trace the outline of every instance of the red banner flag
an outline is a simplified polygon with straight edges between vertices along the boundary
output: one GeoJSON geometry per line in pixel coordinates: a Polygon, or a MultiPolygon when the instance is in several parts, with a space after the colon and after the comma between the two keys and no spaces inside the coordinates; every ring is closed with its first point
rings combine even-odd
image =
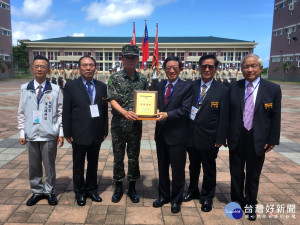
{"type": "Polygon", "coordinates": [[[133,22],[133,32],[131,41],[131,45],[136,45],[136,39],[135,26],[135,22],[133,22]]]}
{"type": "Polygon", "coordinates": [[[143,52],[142,59],[142,70],[144,67],[144,62],[148,62],[147,61],[149,57],[149,44],[148,33],[146,21],[145,22],[145,29],[143,38],[142,47],[143,48],[141,48],[143,52]]]}
{"type": "Polygon", "coordinates": [[[155,66],[158,72],[159,72],[159,58],[158,43],[158,22],[156,25],[156,35],[154,44],[153,55],[152,63],[151,68],[153,68],[155,66]]]}

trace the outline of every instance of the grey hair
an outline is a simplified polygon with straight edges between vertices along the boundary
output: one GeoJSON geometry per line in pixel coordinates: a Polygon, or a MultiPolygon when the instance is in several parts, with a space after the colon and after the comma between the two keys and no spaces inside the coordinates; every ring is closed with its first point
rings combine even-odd
{"type": "Polygon", "coordinates": [[[241,61],[240,62],[242,68],[244,63],[244,62],[247,58],[252,57],[256,58],[258,61],[260,67],[262,68],[263,66],[263,59],[258,56],[258,55],[251,53],[246,55],[245,54],[244,59],[243,57],[241,61]]]}

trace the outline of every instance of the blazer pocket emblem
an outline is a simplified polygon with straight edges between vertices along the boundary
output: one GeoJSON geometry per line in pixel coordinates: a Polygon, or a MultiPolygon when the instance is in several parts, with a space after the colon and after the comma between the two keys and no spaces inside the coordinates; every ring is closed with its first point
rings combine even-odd
{"type": "Polygon", "coordinates": [[[219,107],[219,102],[211,102],[211,108],[216,109],[220,108],[219,107]]]}
{"type": "Polygon", "coordinates": [[[265,110],[272,109],[273,109],[273,103],[265,103],[265,110]]]}
{"type": "Polygon", "coordinates": [[[103,97],[102,96],[102,101],[105,102],[107,101],[107,98],[103,97]]]}

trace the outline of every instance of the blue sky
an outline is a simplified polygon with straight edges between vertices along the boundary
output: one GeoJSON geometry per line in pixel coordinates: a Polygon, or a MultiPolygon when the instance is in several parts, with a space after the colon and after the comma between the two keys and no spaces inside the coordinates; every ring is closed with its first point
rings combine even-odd
{"type": "Polygon", "coordinates": [[[159,37],[166,36],[213,36],[259,42],[254,51],[265,60],[264,66],[268,65],[271,41],[274,0],[217,0],[213,1],[201,0],[63,0],[11,0],[13,44],[16,44],[18,39],[22,39],[27,38],[31,40],[36,40],[56,37],[69,36],[126,36],[131,37],[132,33],[132,23],[135,22],[136,26],[136,36],[143,36],[144,28],[144,21],[146,18],[149,36],[155,36],[155,24],[159,23],[159,37]]]}

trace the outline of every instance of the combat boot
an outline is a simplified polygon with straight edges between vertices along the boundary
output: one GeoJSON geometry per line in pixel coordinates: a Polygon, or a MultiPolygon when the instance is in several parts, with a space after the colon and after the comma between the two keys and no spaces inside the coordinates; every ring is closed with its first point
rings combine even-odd
{"type": "Polygon", "coordinates": [[[140,199],[139,200],[139,196],[136,191],[135,186],[136,182],[134,181],[130,181],[129,184],[128,193],[127,193],[133,203],[138,203],[140,199]]]}
{"type": "Polygon", "coordinates": [[[121,182],[116,182],[115,190],[113,195],[112,198],[112,202],[116,203],[120,201],[123,195],[123,183],[121,182]]]}

